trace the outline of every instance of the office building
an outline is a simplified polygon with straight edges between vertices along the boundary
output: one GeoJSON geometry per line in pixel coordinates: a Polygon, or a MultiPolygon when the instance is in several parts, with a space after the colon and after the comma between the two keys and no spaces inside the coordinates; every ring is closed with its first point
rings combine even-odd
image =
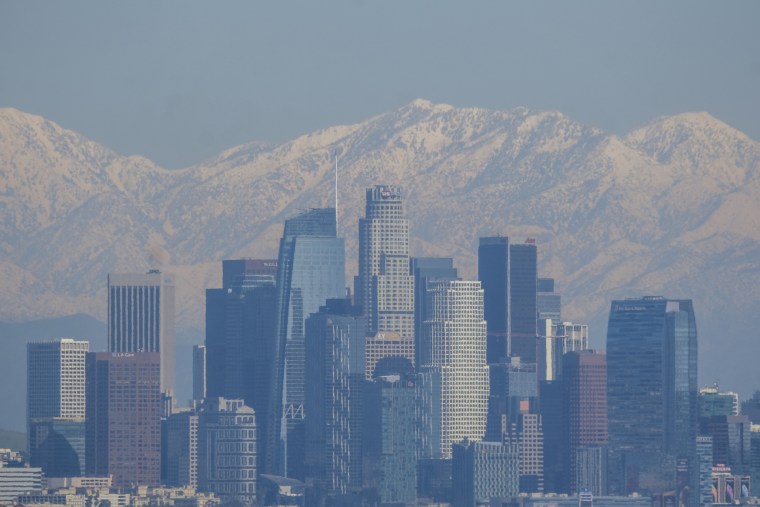
{"type": "Polygon", "coordinates": [[[420,257],[411,259],[411,273],[414,278],[414,323],[414,335],[416,340],[415,347],[415,362],[417,366],[429,363],[430,358],[426,356],[421,356],[422,351],[430,351],[430,345],[421,341],[425,338],[424,329],[424,323],[428,318],[431,306],[428,296],[428,283],[440,280],[454,280],[458,279],[457,269],[453,267],[453,258],[420,257]]]}
{"type": "Polygon", "coordinates": [[[41,494],[43,485],[43,472],[41,468],[35,467],[11,467],[5,466],[0,461],[0,505],[16,505],[18,495],[41,494]]]}
{"type": "Polygon", "coordinates": [[[452,476],[453,480],[453,507],[474,507],[478,505],[489,505],[491,498],[502,498],[516,496],[519,491],[519,461],[517,444],[511,444],[496,442],[475,442],[467,440],[453,444],[452,476]]]}
{"type": "Polygon", "coordinates": [[[331,497],[360,491],[362,487],[362,450],[363,400],[365,376],[364,365],[364,344],[367,328],[366,318],[360,316],[360,309],[351,305],[347,299],[329,299],[319,312],[311,315],[306,322],[306,353],[309,360],[306,364],[305,421],[305,455],[306,473],[326,496],[331,497]]]}
{"type": "Polygon", "coordinates": [[[414,364],[415,358],[414,316],[414,279],[410,271],[409,242],[409,222],[404,213],[401,189],[387,185],[378,185],[366,190],[365,216],[359,220],[359,273],[355,280],[355,300],[369,320],[369,336],[393,333],[398,334],[403,356],[414,364]]]}
{"type": "Polygon", "coordinates": [[[574,449],[575,460],[574,473],[570,478],[572,481],[571,489],[577,491],[577,494],[589,493],[595,496],[601,496],[606,494],[607,460],[606,446],[582,446],[574,449]]]}
{"type": "Polygon", "coordinates": [[[205,399],[207,387],[206,352],[206,345],[194,345],[192,359],[193,371],[193,400],[198,401],[205,399]]]}
{"type": "Polygon", "coordinates": [[[278,433],[278,448],[282,450],[278,460],[278,469],[286,476],[302,480],[304,476],[304,395],[305,351],[304,330],[306,318],[325,304],[326,300],[345,297],[344,239],[336,237],[336,216],[334,208],[307,210],[294,217],[285,221],[284,231],[280,243],[277,280],[277,313],[275,355],[275,397],[278,407],[271,412],[282,416],[283,422],[273,430],[278,433]]]}
{"type": "Polygon", "coordinates": [[[65,338],[46,342],[27,343],[27,424],[28,446],[31,466],[42,468],[47,477],[67,477],[84,475],[85,467],[85,418],[86,414],[85,379],[85,357],[89,349],[89,342],[65,338]]]}
{"type": "Polygon", "coordinates": [[[712,437],[699,435],[696,441],[697,457],[699,465],[699,505],[704,507],[713,504],[712,485],[712,469],[713,465],[712,452],[712,445],[713,447],[712,437]]]}
{"type": "Polygon", "coordinates": [[[478,277],[484,292],[484,317],[487,323],[487,360],[488,364],[497,363],[509,355],[508,345],[509,341],[510,290],[509,277],[509,241],[507,237],[499,236],[495,237],[483,237],[479,239],[478,258],[478,277]]]}
{"type": "Polygon", "coordinates": [[[170,415],[165,422],[166,429],[164,445],[166,449],[166,464],[162,463],[166,471],[166,485],[176,487],[189,486],[195,488],[198,484],[198,414],[189,410],[170,415]]]}
{"type": "Polygon", "coordinates": [[[613,301],[609,318],[607,340],[609,444],[609,486],[612,494],[628,494],[635,490],[642,494],[656,494],[675,488],[676,460],[687,460],[690,491],[689,506],[697,504],[698,476],[696,441],[698,422],[697,357],[697,333],[693,307],[690,300],[671,300],[661,297],[643,298],[613,301]]]}
{"type": "Polygon", "coordinates": [[[107,280],[108,300],[107,326],[108,330],[108,351],[116,353],[156,352],[160,354],[161,380],[161,391],[173,395],[175,379],[175,288],[173,278],[157,270],[152,270],[144,274],[132,274],[110,273],[107,280]]]}
{"type": "Polygon", "coordinates": [[[511,426],[505,435],[504,441],[517,446],[519,453],[519,492],[524,493],[544,493],[544,475],[543,471],[544,455],[544,442],[541,415],[527,412],[527,407],[523,407],[516,420],[511,426]]]}
{"type": "MultiPolygon", "coordinates": [[[[578,479],[591,480],[585,486],[594,486],[595,490],[587,489],[597,495],[602,495],[601,483],[606,481],[587,476],[582,477],[581,472],[577,467],[581,460],[578,455],[579,449],[587,448],[602,449],[608,442],[607,391],[607,365],[605,352],[586,350],[579,352],[568,352],[563,358],[563,382],[565,390],[567,440],[568,446],[567,466],[570,492],[575,493],[583,491],[584,484],[578,479]]],[[[584,463],[589,464],[595,457],[587,452],[584,463]]],[[[601,470],[601,460],[599,466],[596,470],[601,470]]]]}
{"type": "Polygon", "coordinates": [[[555,282],[553,278],[537,278],[537,305],[538,319],[550,319],[556,322],[561,321],[561,294],[555,291],[555,282]]]}
{"type": "Polygon", "coordinates": [[[485,433],[489,390],[488,381],[488,367],[486,363],[486,323],[483,317],[483,291],[478,281],[439,281],[429,288],[432,312],[429,320],[425,322],[425,328],[431,348],[431,364],[422,365],[423,374],[428,377],[425,383],[430,401],[431,420],[435,427],[429,433],[435,441],[431,441],[432,457],[451,458],[451,445],[465,438],[472,440],[482,440],[485,433]]]}
{"type": "Polygon", "coordinates": [[[204,492],[213,493],[224,501],[236,501],[247,507],[256,503],[256,421],[253,409],[246,406],[242,400],[231,400],[218,397],[207,399],[199,413],[198,420],[198,489],[204,492]]]}
{"type": "Polygon", "coordinates": [[[507,360],[494,364],[489,365],[489,395],[486,440],[493,441],[502,441],[504,434],[517,422],[522,412],[537,412],[538,404],[538,390],[536,365],[522,362],[519,357],[514,357],[507,360]]]}
{"type": "Polygon", "coordinates": [[[276,430],[280,423],[279,412],[275,410],[273,397],[275,388],[276,360],[277,291],[275,285],[277,261],[264,259],[223,260],[223,288],[206,290],[206,332],[207,398],[241,399],[255,411],[258,425],[257,451],[258,469],[264,472],[276,472],[276,430]]]}
{"type": "Polygon", "coordinates": [[[88,353],[86,357],[86,394],[87,398],[86,415],[86,474],[93,476],[113,475],[113,486],[126,487],[135,484],[154,486],[160,485],[161,469],[161,421],[162,401],[160,387],[160,357],[159,352],[88,353]]]}
{"type": "Polygon", "coordinates": [[[741,403],[741,414],[748,416],[753,424],[760,424],[760,391],[755,391],[752,397],[746,400],[741,403]]]}
{"type": "Polygon", "coordinates": [[[536,363],[537,317],[538,313],[537,302],[537,247],[534,239],[528,238],[524,244],[511,243],[509,247],[509,289],[510,293],[509,300],[510,304],[509,321],[509,352],[510,356],[516,356],[526,363],[536,363]]]}
{"type": "Polygon", "coordinates": [[[548,493],[560,493],[567,494],[569,490],[568,453],[569,455],[567,416],[567,405],[565,401],[565,389],[562,379],[539,382],[539,413],[541,414],[544,437],[544,491],[548,493]]]}

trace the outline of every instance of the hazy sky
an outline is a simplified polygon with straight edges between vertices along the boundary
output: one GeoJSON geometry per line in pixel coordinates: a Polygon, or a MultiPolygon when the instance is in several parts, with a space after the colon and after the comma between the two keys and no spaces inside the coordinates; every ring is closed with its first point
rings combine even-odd
{"type": "Polygon", "coordinates": [[[228,147],[253,140],[282,141],[324,126],[358,121],[398,107],[418,97],[454,105],[506,109],[518,106],[561,110],[573,118],[621,134],[661,115],[698,110],[706,111],[760,140],[760,1],[665,1],[530,1],[522,2],[362,1],[328,2],[312,1],[223,1],[45,2],[0,0],[0,105],[43,115],[125,154],[143,154],[168,168],[194,164],[228,147]]]}

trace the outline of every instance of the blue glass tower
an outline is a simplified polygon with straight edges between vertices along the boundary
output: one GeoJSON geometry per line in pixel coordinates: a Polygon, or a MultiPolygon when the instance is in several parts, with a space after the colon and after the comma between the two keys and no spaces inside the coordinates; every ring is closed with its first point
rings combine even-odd
{"type": "Polygon", "coordinates": [[[304,396],[305,352],[304,331],[305,319],[312,313],[316,313],[327,299],[342,298],[345,294],[344,240],[336,237],[336,216],[334,208],[308,210],[286,221],[279,251],[277,279],[277,320],[275,353],[274,384],[275,388],[274,399],[278,406],[274,408],[274,413],[281,414],[279,427],[274,429],[280,441],[279,468],[281,474],[298,479],[304,479],[304,396]]]}
{"type": "Polygon", "coordinates": [[[635,491],[642,493],[660,493],[675,487],[676,463],[688,462],[688,505],[698,505],[699,473],[696,444],[698,426],[697,335],[692,300],[671,300],[661,297],[645,297],[638,299],[612,301],[607,333],[609,446],[610,452],[609,486],[612,494],[625,494],[635,491]]]}

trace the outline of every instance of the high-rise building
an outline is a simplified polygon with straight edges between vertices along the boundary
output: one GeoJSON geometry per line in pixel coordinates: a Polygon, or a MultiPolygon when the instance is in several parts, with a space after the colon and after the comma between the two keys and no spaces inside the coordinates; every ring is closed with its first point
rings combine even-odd
{"type": "Polygon", "coordinates": [[[544,440],[544,491],[550,493],[569,493],[569,487],[568,457],[569,452],[567,423],[564,382],[560,377],[556,380],[539,382],[539,412],[542,417],[544,440]]]}
{"type": "Polygon", "coordinates": [[[480,237],[478,252],[478,276],[484,292],[484,314],[487,325],[487,360],[489,364],[496,363],[509,355],[509,318],[510,314],[509,251],[509,241],[507,237],[480,237]]]}
{"type": "Polygon", "coordinates": [[[282,422],[273,431],[278,432],[280,453],[278,467],[282,475],[298,479],[304,479],[304,395],[305,355],[304,329],[306,317],[317,312],[327,299],[341,298],[345,297],[345,267],[343,238],[336,238],[336,213],[334,208],[306,210],[293,218],[286,220],[279,250],[277,282],[277,320],[275,352],[275,401],[278,405],[272,413],[280,415],[282,422]]]}
{"type": "Polygon", "coordinates": [[[362,487],[362,454],[363,398],[365,377],[364,366],[364,344],[367,328],[366,318],[360,316],[360,309],[352,306],[347,299],[330,299],[318,312],[311,315],[306,322],[306,353],[309,360],[306,364],[305,420],[306,462],[307,476],[311,477],[322,492],[331,497],[360,491],[362,487]]]}
{"type": "Polygon", "coordinates": [[[423,373],[427,378],[425,382],[431,415],[430,421],[434,427],[430,428],[432,457],[451,458],[451,445],[465,438],[481,441],[485,433],[489,390],[488,369],[486,362],[486,323],[483,317],[483,291],[478,281],[449,280],[436,282],[429,288],[432,312],[429,320],[425,322],[425,328],[431,348],[430,363],[422,366],[423,373]]]}
{"type": "Polygon", "coordinates": [[[409,222],[403,211],[402,193],[399,188],[387,185],[378,185],[366,190],[365,216],[359,220],[359,273],[355,280],[355,290],[356,300],[369,320],[369,338],[379,334],[397,333],[402,354],[411,362],[415,361],[414,314],[414,276],[410,274],[409,239],[409,222]]]}
{"type": "Polygon", "coordinates": [[[123,487],[137,484],[151,486],[159,486],[161,474],[161,423],[162,401],[160,387],[160,356],[158,352],[137,352],[88,353],[86,357],[86,467],[88,475],[99,476],[113,475],[113,486],[123,487]]]}
{"type": "Polygon", "coordinates": [[[509,298],[510,306],[509,319],[510,333],[509,350],[510,356],[519,356],[524,363],[536,363],[537,318],[538,314],[537,301],[537,247],[534,239],[530,238],[523,244],[509,244],[509,286],[510,294],[509,298]]]}
{"type": "Polygon", "coordinates": [[[166,440],[163,444],[166,448],[166,463],[161,463],[166,469],[166,486],[180,487],[184,486],[197,487],[198,483],[198,415],[193,411],[187,410],[170,415],[165,422],[166,426],[166,440]]]}
{"type": "Polygon", "coordinates": [[[749,463],[751,482],[756,489],[760,489],[760,425],[756,424],[752,424],[750,434],[750,452],[749,463]]]}
{"type": "Polygon", "coordinates": [[[712,486],[712,468],[713,466],[712,451],[713,444],[711,436],[697,436],[696,444],[698,463],[699,461],[699,505],[703,507],[709,506],[713,503],[712,486]]]}
{"type": "Polygon", "coordinates": [[[65,338],[46,342],[35,342],[27,344],[27,430],[30,459],[32,467],[41,467],[47,477],[70,477],[82,475],[85,470],[85,411],[86,407],[85,386],[85,357],[89,349],[89,342],[65,338]]]}
{"type": "Polygon", "coordinates": [[[206,347],[205,345],[194,345],[192,359],[193,363],[193,400],[198,401],[205,399],[207,390],[206,347]]]}
{"type": "Polygon", "coordinates": [[[505,435],[504,441],[511,444],[517,445],[519,452],[519,492],[524,493],[544,493],[544,475],[543,471],[544,455],[544,446],[542,420],[540,414],[530,413],[524,408],[505,435]]]}
{"type": "Polygon", "coordinates": [[[274,430],[280,423],[280,418],[274,415],[273,404],[276,354],[277,294],[275,283],[277,261],[264,259],[223,260],[223,283],[228,284],[220,289],[206,289],[206,328],[207,398],[243,399],[246,405],[255,410],[258,428],[257,449],[258,469],[262,472],[276,472],[276,438],[274,430]]]}
{"type": "Polygon", "coordinates": [[[198,488],[202,491],[212,493],[224,500],[240,502],[245,507],[256,503],[256,421],[253,409],[245,405],[243,400],[230,400],[219,397],[207,399],[200,411],[198,418],[198,488]]]}
{"type": "Polygon", "coordinates": [[[124,274],[112,273],[108,275],[108,351],[118,353],[155,352],[160,353],[161,379],[161,391],[173,395],[175,382],[175,288],[173,278],[156,270],[152,270],[145,274],[124,274]]]}
{"type": "Polygon", "coordinates": [[[593,494],[593,496],[601,496],[606,494],[607,460],[606,446],[583,446],[575,448],[575,458],[574,475],[570,478],[574,480],[574,488],[580,496],[585,492],[593,494]]]}
{"type": "Polygon", "coordinates": [[[752,397],[742,402],[741,407],[741,414],[748,416],[753,424],[760,424],[760,391],[755,391],[752,397]]]}
{"type": "Polygon", "coordinates": [[[493,441],[501,441],[504,435],[518,420],[523,412],[537,412],[538,390],[536,365],[522,362],[519,357],[514,357],[489,366],[489,398],[486,440],[493,441]]]}
{"type": "Polygon", "coordinates": [[[676,460],[687,460],[690,491],[689,506],[697,505],[698,467],[696,453],[696,440],[698,425],[697,355],[697,333],[693,307],[690,300],[671,300],[661,297],[645,297],[637,299],[612,301],[607,337],[609,445],[609,485],[612,494],[626,494],[633,491],[657,494],[675,487],[676,460]]]}
{"type": "MultiPolygon", "coordinates": [[[[378,492],[382,503],[412,503],[416,500],[417,486],[417,461],[416,457],[418,442],[417,411],[417,386],[416,377],[411,375],[388,375],[376,379],[376,386],[379,392],[380,415],[379,419],[380,453],[378,492]]],[[[376,435],[366,435],[365,439],[376,438],[376,435]]]]}
{"type": "MultiPolygon", "coordinates": [[[[563,358],[563,382],[565,390],[567,440],[568,446],[567,466],[570,492],[575,493],[581,492],[584,485],[580,481],[582,471],[577,468],[579,462],[578,451],[583,448],[603,448],[608,442],[607,393],[607,366],[606,355],[599,351],[586,350],[579,352],[568,352],[563,358]]],[[[605,480],[594,480],[591,484],[599,485],[599,490],[593,491],[596,496],[602,495],[601,485],[605,480]]],[[[586,462],[595,457],[586,455],[586,462]]]]}
{"type": "Polygon", "coordinates": [[[414,278],[414,284],[415,290],[414,294],[415,350],[415,364],[418,366],[429,363],[430,358],[421,356],[422,351],[430,351],[430,345],[421,341],[425,338],[424,329],[424,323],[428,318],[431,303],[428,297],[428,282],[433,282],[437,280],[454,280],[458,279],[457,269],[453,267],[453,258],[415,257],[411,259],[411,273],[414,278]]]}
{"type": "Polygon", "coordinates": [[[561,294],[555,291],[555,282],[553,278],[537,278],[537,305],[538,319],[550,319],[556,322],[561,321],[561,294]]]}
{"type": "Polygon", "coordinates": [[[519,489],[519,454],[517,444],[512,444],[497,442],[481,442],[465,440],[453,445],[452,475],[453,479],[453,507],[474,507],[478,505],[488,505],[491,498],[507,498],[517,496],[519,489]]]}

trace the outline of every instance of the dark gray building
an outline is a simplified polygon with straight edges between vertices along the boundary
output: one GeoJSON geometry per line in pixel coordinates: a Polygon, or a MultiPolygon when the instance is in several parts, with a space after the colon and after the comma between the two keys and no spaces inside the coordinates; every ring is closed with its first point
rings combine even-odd
{"type": "Polygon", "coordinates": [[[452,506],[457,507],[471,507],[486,504],[493,498],[501,498],[515,496],[519,493],[519,453],[517,444],[509,444],[497,442],[482,442],[465,440],[453,445],[452,471],[453,483],[452,506]]]}
{"type": "Polygon", "coordinates": [[[484,292],[484,313],[487,324],[487,360],[489,364],[496,363],[508,356],[510,303],[509,258],[509,238],[500,236],[494,237],[483,237],[479,239],[478,258],[478,277],[484,292]]]}
{"type": "Polygon", "coordinates": [[[360,309],[351,305],[347,299],[328,299],[325,306],[306,320],[306,354],[309,359],[306,364],[305,419],[305,463],[307,476],[313,479],[317,489],[315,493],[333,497],[361,491],[362,485],[362,447],[364,376],[364,346],[367,328],[366,318],[360,316],[360,309]]]}
{"type": "Polygon", "coordinates": [[[528,238],[524,244],[510,244],[509,263],[510,268],[509,279],[510,294],[509,299],[510,303],[509,322],[510,329],[509,340],[509,353],[512,357],[516,356],[526,363],[536,363],[537,318],[538,314],[537,299],[537,247],[534,239],[528,238]]]}
{"type": "Polygon", "coordinates": [[[657,494],[675,487],[676,462],[686,459],[690,489],[689,506],[697,505],[699,468],[696,453],[696,440],[698,424],[697,351],[697,332],[693,306],[691,300],[670,300],[659,296],[612,301],[607,334],[609,444],[610,458],[609,488],[612,494],[626,494],[634,491],[657,494]]]}

